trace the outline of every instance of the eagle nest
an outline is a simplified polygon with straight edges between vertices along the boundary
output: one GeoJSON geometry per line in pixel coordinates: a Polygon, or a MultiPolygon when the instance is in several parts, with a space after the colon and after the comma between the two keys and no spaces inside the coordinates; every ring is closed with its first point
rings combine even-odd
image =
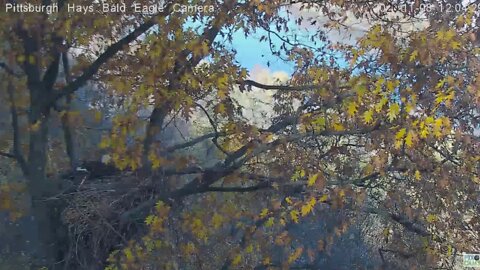
{"type": "Polygon", "coordinates": [[[141,203],[154,197],[155,192],[151,178],[143,177],[131,172],[117,172],[111,175],[101,177],[87,170],[77,170],[74,176],[69,178],[73,183],[73,188],[62,195],[66,204],[62,214],[62,218],[68,229],[67,235],[70,245],[66,258],[66,263],[74,268],[87,269],[103,269],[104,263],[110,252],[126,244],[129,239],[133,239],[145,228],[140,221],[121,222],[120,218],[123,213],[141,203]]]}

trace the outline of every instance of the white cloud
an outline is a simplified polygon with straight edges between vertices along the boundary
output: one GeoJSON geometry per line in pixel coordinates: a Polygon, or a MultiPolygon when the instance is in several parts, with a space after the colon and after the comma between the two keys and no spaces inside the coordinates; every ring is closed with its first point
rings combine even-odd
{"type": "MultiPolygon", "coordinates": [[[[269,125],[273,115],[273,109],[274,101],[273,97],[276,91],[272,90],[264,90],[253,87],[251,91],[245,91],[242,93],[239,89],[235,89],[231,94],[232,99],[235,99],[243,108],[242,113],[246,120],[251,124],[264,128],[269,125]]],[[[250,72],[250,78],[255,81],[264,84],[270,84],[268,85],[285,83],[289,78],[288,72],[282,71],[272,71],[264,66],[256,65],[250,72]]]]}
{"type": "MultiPolygon", "coordinates": [[[[331,27],[331,21],[322,11],[315,7],[307,8],[306,7],[302,9],[302,4],[294,4],[289,7],[289,10],[295,18],[303,18],[300,28],[306,31],[315,31],[319,29],[326,32],[327,39],[335,43],[354,45],[370,28],[373,25],[384,22],[377,18],[367,18],[365,15],[359,18],[350,10],[342,10],[339,6],[329,5],[328,8],[329,12],[333,12],[337,14],[336,19],[345,18],[341,25],[336,25],[337,27],[331,27]],[[315,25],[310,24],[312,21],[316,21],[315,25]]],[[[405,18],[402,13],[392,11],[383,16],[383,19],[396,21],[398,26],[400,27],[400,33],[405,33],[425,29],[429,25],[427,19],[426,21],[425,16],[419,15],[415,19],[409,18],[405,18]]],[[[378,12],[382,7],[378,5],[374,7],[375,12],[378,12]]]]}

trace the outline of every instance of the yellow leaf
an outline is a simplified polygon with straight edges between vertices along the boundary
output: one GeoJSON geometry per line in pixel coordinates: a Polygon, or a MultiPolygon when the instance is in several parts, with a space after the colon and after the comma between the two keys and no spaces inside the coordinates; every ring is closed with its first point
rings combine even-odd
{"type": "Polygon", "coordinates": [[[293,204],[293,202],[290,197],[286,197],[285,200],[288,204],[293,204]]]}
{"type": "Polygon", "coordinates": [[[318,177],[318,172],[317,174],[311,175],[308,179],[307,186],[311,187],[312,186],[314,185],[318,177]]]}
{"type": "Polygon", "coordinates": [[[323,194],[318,200],[320,202],[326,202],[328,199],[328,195],[327,194],[323,194]]]}
{"type": "Polygon", "coordinates": [[[297,181],[301,178],[305,177],[305,171],[303,169],[299,168],[297,168],[291,178],[292,181],[297,181]]]}
{"type": "Polygon", "coordinates": [[[374,93],[379,94],[382,89],[383,83],[384,85],[385,79],[383,78],[381,78],[375,82],[375,88],[374,93]]]}
{"type": "Polygon", "coordinates": [[[302,206],[301,210],[301,214],[302,216],[306,216],[311,212],[312,208],[311,209],[310,205],[306,204],[302,206]]]}
{"type": "Polygon", "coordinates": [[[436,221],[437,220],[437,216],[433,214],[428,214],[426,218],[426,220],[428,223],[432,223],[436,221]]]}
{"type": "Polygon", "coordinates": [[[146,225],[151,225],[153,222],[155,218],[155,216],[151,215],[149,215],[145,220],[146,225]]]}
{"type": "Polygon", "coordinates": [[[426,138],[427,137],[429,133],[427,129],[425,128],[426,129],[422,129],[420,135],[422,138],[426,138]]]}
{"type": "Polygon", "coordinates": [[[36,123],[31,125],[30,128],[31,131],[35,131],[34,132],[39,130],[41,123],[41,121],[36,121],[36,123]]]}
{"type": "Polygon", "coordinates": [[[437,83],[436,88],[441,88],[445,85],[446,81],[446,79],[443,79],[441,80],[437,83]]]}
{"type": "Polygon", "coordinates": [[[342,123],[338,122],[334,122],[336,123],[333,123],[333,129],[336,131],[344,131],[345,129],[345,128],[342,123]]]}
{"type": "Polygon", "coordinates": [[[367,91],[367,86],[366,88],[365,82],[361,81],[357,86],[356,88],[356,92],[358,97],[359,102],[361,99],[367,91]]]}
{"type": "Polygon", "coordinates": [[[384,237],[387,237],[385,238],[389,237],[390,233],[390,227],[389,229],[388,227],[384,229],[383,232],[384,237]]]}
{"type": "Polygon", "coordinates": [[[25,55],[18,55],[17,58],[17,62],[22,63],[26,60],[26,59],[25,55]]]}
{"type": "Polygon", "coordinates": [[[132,262],[134,259],[132,251],[130,248],[126,248],[124,251],[124,253],[126,257],[127,262],[132,262]]]}
{"type": "Polygon", "coordinates": [[[247,69],[243,68],[242,68],[240,73],[240,77],[242,78],[246,78],[248,74],[248,73],[247,69]]]}
{"type": "Polygon", "coordinates": [[[393,92],[395,88],[395,85],[394,81],[390,80],[388,81],[387,81],[386,85],[388,92],[393,92]]]}
{"type": "Polygon", "coordinates": [[[410,56],[409,61],[411,61],[411,62],[415,60],[417,58],[418,54],[418,50],[414,50],[410,56]]]}
{"type": "Polygon", "coordinates": [[[221,100],[225,100],[227,97],[227,93],[226,89],[220,88],[219,90],[218,88],[217,95],[220,101],[221,100]]]}
{"type": "Polygon", "coordinates": [[[437,31],[436,37],[438,41],[443,41],[445,38],[445,32],[444,30],[441,30],[437,31]]]}
{"type": "Polygon", "coordinates": [[[413,145],[413,138],[414,136],[413,131],[409,131],[406,138],[405,137],[405,142],[408,147],[412,147],[413,145]]]}
{"type": "Polygon", "coordinates": [[[382,98],[379,103],[375,105],[375,109],[377,113],[378,113],[382,110],[384,105],[387,104],[388,100],[386,97],[382,97],[382,98]]]}
{"type": "Polygon", "coordinates": [[[446,31],[444,36],[446,40],[450,40],[454,38],[456,35],[456,34],[455,30],[451,29],[447,30],[449,31],[446,31]]]}
{"type": "Polygon", "coordinates": [[[290,255],[288,259],[288,263],[291,264],[297,260],[301,255],[303,251],[303,247],[300,247],[298,248],[290,255]]]}
{"type": "Polygon", "coordinates": [[[350,116],[354,116],[357,111],[358,111],[356,102],[349,102],[347,106],[347,111],[350,116]]]}
{"type": "Polygon", "coordinates": [[[299,212],[296,210],[292,210],[290,213],[291,220],[295,223],[298,223],[299,221],[299,212]]]}
{"type": "Polygon", "coordinates": [[[247,246],[245,250],[246,253],[253,253],[253,244],[251,244],[247,246]]]}
{"type": "Polygon", "coordinates": [[[404,137],[406,133],[406,128],[403,128],[401,129],[397,132],[395,136],[396,138],[396,140],[402,140],[404,137]]]}
{"type": "Polygon", "coordinates": [[[433,126],[434,135],[438,138],[440,138],[442,135],[442,130],[443,120],[440,118],[439,118],[435,120],[434,127],[433,126]]]}
{"type": "Polygon", "coordinates": [[[462,16],[458,16],[456,20],[456,25],[459,27],[463,27],[465,23],[465,16],[461,15],[462,16]]]}
{"type": "Polygon", "coordinates": [[[266,223],[265,222],[265,227],[272,227],[274,224],[274,217],[270,217],[270,219],[269,217],[266,223]]]}
{"type": "Polygon", "coordinates": [[[451,41],[450,44],[451,48],[456,50],[457,49],[461,48],[461,43],[457,41],[451,41]]]}
{"type": "Polygon", "coordinates": [[[365,125],[366,124],[368,124],[372,122],[373,120],[373,110],[370,109],[370,110],[365,111],[363,115],[365,125]]]}
{"type": "Polygon", "coordinates": [[[29,63],[33,65],[36,63],[36,59],[34,55],[30,55],[28,59],[29,63]]]}
{"type": "Polygon", "coordinates": [[[447,256],[451,256],[453,251],[453,249],[451,245],[449,243],[447,250],[447,256]]]}
{"type": "Polygon", "coordinates": [[[414,109],[416,105],[416,104],[412,102],[408,102],[407,104],[406,102],[405,111],[408,113],[412,113],[410,112],[414,111],[414,109]]]}
{"type": "Polygon", "coordinates": [[[215,229],[216,229],[220,228],[223,224],[224,218],[220,215],[216,213],[215,213],[212,218],[212,224],[215,229]]]}
{"type": "Polygon", "coordinates": [[[316,202],[315,198],[312,197],[306,204],[302,206],[301,211],[302,216],[305,216],[309,214],[313,209],[316,203],[316,202]]]}
{"type": "Polygon", "coordinates": [[[400,108],[399,104],[395,103],[393,103],[389,108],[387,115],[388,115],[390,122],[391,122],[395,119],[396,119],[400,112],[400,108]]]}
{"type": "Polygon", "coordinates": [[[269,212],[268,208],[264,208],[261,212],[260,214],[260,218],[263,218],[267,216],[269,212]]]}
{"type": "Polygon", "coordinates": [[[101,140],[100,145],[99,143],[99,148],[104,149],[109,147],[110,145],[110,141],[107,137],[103,137],[101,140]]]}
{"type": "Polygon", "coordinates": [[[480,178],[476,176],[473,176],[472,179],[473,182],[477,184],[480,184],[480,178]]]}
{"type": "Polygon", "coordinates": [[[226,107],[224,103],[219,103],[216,107],[216,112],[220,114],[225,114],[226,112],[226,107]]]}
{"type": "Polygon", "coordinates": [[[421,175],[420,171],[418,170],[416,170],[415,173],[415,179],[418,181],[420,181],[422,176],[421,175]]]}
{"type": "Polygon", "coordinates": [[[237,254],[232,261],[232,265],[235,266],[239,265],[242,259],[242,258],[241,254],[237,254]]]}
{"type": "Polygon", "coordinates": [[[326,124],[326,120],[325,117],[318,117],[313,120],[312,124],[320,128],[324,128],[326,124]]]}
{"type": "Polygon", "coordinates": [[[396,133],[395,138],[395,148],[398,149],[401,147],[402,147],[404,139],[406,132],[406,128],[402,128],[396,133]]]}

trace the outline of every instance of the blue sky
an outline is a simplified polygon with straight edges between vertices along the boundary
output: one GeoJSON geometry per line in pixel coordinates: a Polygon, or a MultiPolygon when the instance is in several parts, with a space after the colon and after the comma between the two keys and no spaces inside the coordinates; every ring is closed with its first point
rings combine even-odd
{"type": "MultiPolygon", "coordinates": [[[[252,33],[246,38],[242,30],[234,33],[232,45],[237,51],[237,59],[241,65],[251,71],[253,67],[259,65],[267,67],[272,71],[284,71],[291,75],[294,70],[294,62],[286,62],[280,59],[279,57],[272,55],[268,41],[259,42],[261,35],[267,35],[266,31],[259,29],[257,29],[256,33],[252,33]]],[[[293,21],[289,25],[290,31],[296,31],[297,33],[301,31],[293,21]]],[[[272,42],[278,49],[281,45],[281,41],[276,38],[272,38],[272,42]]],[[[284,10],[280,11],[280,15],[288,17],[288,15],[284,10]]],[[[272,29],[276,29],[275,28],[272,24],[272,29]]],[[[309,43],[307,40],[305,43],[309,43]]]]}
{"type": "Polygon", "coordinates": [[[284,71],[290,74],[293,72],[293,63],[287,63],[275,56],[273,56],[270,50],[268,42],[259,42],[259,39],[262,34],[258,33],[252,35],[246,38],[242,32],[238,32],[234,34],[232,45],[237,51],[237,59],[241,65],[251,71],[255,65],[267,66],[267,63],[271,63],[269,68],[273,71],[284,71]]]}
{"type": "MultiPolygon", "coordinates": [[[[244,67],[251,71],[254,66],[260,65],[267,67],[267,63],[269,64],[269,68],[272,72],[279,71],[284,71],[291,75],[294,70],[294,62],[286,62],[276,56],[272,55],[269,45],[267,41],[260,42],[260,37],[266,34],[266,31],[262,30],[257,30],[257,32],[246,37],[242,31],[235,32],[233,36],[232,47],[237,50],[237,61],[244,67]]],[[[289,35],[294,31],[298,34],[303,32],[307,38],[300,38],[300,42],[306,45],[314,47],[317,46],[323,46],[318,40],[316,45],[311,41],[308,38],[307,30],[301,29],[297,26],[293,25],[289,26],[290,30],[289,35]]],[[[348,67],[349,63],[344,59],[341,53],[334,53],[335,57],[335,63],[343,68],[348,67]]],[[[272,38],[272,43],[278,48],[282,45],[280,39],[276,38],[272,38]]],[[[281,35],[285,35],[285,33],[280,33],[281,35]]]]}

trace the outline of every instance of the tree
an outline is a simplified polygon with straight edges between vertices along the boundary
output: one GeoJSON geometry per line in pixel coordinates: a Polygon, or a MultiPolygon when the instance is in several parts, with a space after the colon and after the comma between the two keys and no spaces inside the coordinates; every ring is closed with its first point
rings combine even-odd
{"type": "MultiPolygon", "coordinates": [[[[47,173],[72,169],[78,164],[72,130],[75,125],[70,102],[81,87],[93,80],[106,99],[118,103],[118,110],[112,111],[112,126],[99,145],[111,158],[111,163],[126,173],[120,177],[125,181],[112,181],[104,184],[117,192],[89,202],[123,201],[113,214],[87,213],[109,226],[124,243],[123,250],[112,253],[110,268],[132,269],[136,266],[159,265],[163,268],[199,267],[200,259],[189,261],[184,255],[208,259],[204,264],[214,268],[250,267],[300,267],[304,262],[313,269],[318,262],[314,250],[291,237],[291,229],[325,207],[345,211],[345,218],[330,235],[318,240],[317,250],[330,250],[334,235],[340,236],[365,216],[388,221],[384,227],[385,243],[378,247],[384,264],[386,254],[414,259],[411,264],[451,263],[457,251],[478,249],[479,219],[472,214],[478,212],[479,156],[479,113],[477,25],[476,3],[467,6],[464,12],[442,12],[438,4],[428,1],[405,10],[406,1],[385,1],[383,10],[369,4],[352,1],[326,1],[293,5],[324,14],[329,20],[323,25],[312,19],[309,24],[312,41],[305,42],[290,30],[303,29],[306,18],[291,13],[282,1],[165,1],[155,14],[111,12],[102,11],[105,3],[94,3],[91,8],[100,12],[77,13],[68,11],[72,1],[44,2],[59,5],[59,13],[9,13],[0,20],[2,40],[7,41],[0,53],[3,68],[1,98],[10,108],[11,135],[6,141],[11,150],[0,153],[2,157],[14,160],[25,176],[30,208],[27,214],[34,217],[33,265],[54,268],[69,263],[64,252],[70,245],[64,220],[78,221],[73,210],[65,205],[76,200],[66,194],[85,186],[85,178],[70,185],[58,175],[47,173]],[[270,43],[272,54],[295,64],[295,72],[285,84],[264,84],[249,78],[248,71],[235,61],[235,51],[229,48],[234,33],[240,31],[249,36],[257,32],[264,33],[259,40],[270,43]],[[249,91],[275,91],[273,113],[269,127],[258,127],[244,120],[241,107],[231,95],[236,91],[249,91]],[[166,127],[180,118],[187,122],[198,113],[208,120],[208,131],[182,143],[168,145],[160,138],[166,127]],[[369,22],[369,31],[354,46],[329,41],[328,31],[343,28],[348,17],[369,22]],[[57,154],[50,158],[49,127],[57,116],[61,121],[69,166],[56,166],[55,159],[66,159],[57,154]],[[203,168],[201,159],[186,151],[209,139],[217,155],[214,163],[203,168]],[[424,29],[404,30],[402,20],[413,21],[423,17],[429,26],[424,29]],[[145,221],[148,231],[142,239],[135,241],[133,226],[141,231],[138,221],[145,221]],[[409,231],[421,238],[419,248],[407,244],[409,231]],[[190,12],[181,9],[190,5],[204,5],[209,12],[190,12]],[[219,249],[218,245],[230,233],[232,243],[228,249],[219,249]],[[69,62],[68,54],[76,55],[75,65],[69,62]],[[340,65],[338,57],[350,63],[340,65]],[[66,80],[58,79],[62,69],[66,80]],[[196,209],[195,204],[208,209],[196,209]]],[[[128,8],[135,2],[125,1],[128,8]]]]}

